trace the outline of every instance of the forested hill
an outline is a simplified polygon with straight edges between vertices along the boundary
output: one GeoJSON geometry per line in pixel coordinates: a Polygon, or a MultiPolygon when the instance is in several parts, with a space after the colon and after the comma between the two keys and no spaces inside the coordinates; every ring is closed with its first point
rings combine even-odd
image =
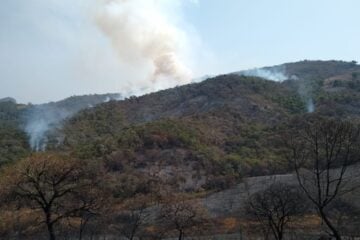
{"type": "MultiPolygon", "coordinates": [[[[262,69],[271,73],[280,72],[288,79],[282,82],[270,81],[260,77],[244,76],[238,73],[218,76],[204,81],[161,91],[138,97],[133,97],[120,101],[110,101],[91,108],[87,108],[105,101],[104,98],[116,98],[112,96],[74,97],[58,103],[46,104],[46,111],[52,111],[53,105],[64,110],[68,107],[77,110],[86,109],[75,115],[69,114],[64,122],[50,124],[46,132],[47,150],[68,152],[79,158],[99,161],[104,164],[107,170],[115,173],[126,172],[134,178],[145,179],[156,172],[160,171],[161,179],[181,189],[217,188],[229,186],[243,176],[268,174],[288,171],[288,166],[281,153],[283,145],[278,141],[279,129],[286,128],[294,118],[305,118],[311,115],[320,115],[328,117],[358,118],[360,114],[360,66],[353,62],[331,61],[302,61],[262,69]]],[[[13,161],[30,153],[29,136],[23,131],[25,122],[21,116],[26,116],[31,106],[18,104],[13,101],[0,101],[1,120],[7,124],[2,124],[0,149],[4,161],[13,161]]],[[[41,121],[41,115],[36,115],[35,122],[41,121]]]]}
{"type": "Polygon", "coordinates": [[[59,146],[53,135],[53,143],[48,149],[70,152],[83,159],[96,159],[105,164],[107,170],[116,173],[127,173],[140,181],[156,173],[165,181],[181,189],[190,189],[226,187],[244,176],[288,172],[288,165],[282,156],[282,145],[279,141],[280,129],[287,128],[294,119],[300,119],[315,115],[357,119],[360,115],[360,66],[353,62],[325,61],[303,61],[263,69],[274,71],[281,70],[289,79],[281,82],[270,81],[259,77],[243,76],[239,74],[221,75],[201,82],[178,87],[138,97],[131,97],[122,101],[112,101],[81,112],[67,121],[64,128],[54,134],[61,137],[62,141],[59,146]]]}

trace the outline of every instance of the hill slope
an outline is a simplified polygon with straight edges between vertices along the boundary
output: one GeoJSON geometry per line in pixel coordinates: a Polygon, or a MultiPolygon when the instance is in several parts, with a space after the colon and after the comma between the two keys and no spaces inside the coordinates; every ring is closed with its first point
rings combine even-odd
{"type": "Polygon", "coordinates": [[[46,136],[47,132],[60,125],[60,124],[64,119],[73,115],[79,111],[113,99],[119,99],[119,94],[106,94],[100,95],[94,94],[96,95],[74,96],[60,101],[37,105],[27,104],[18,104],[14,98],[6,98],[0,99],[0,165],[4,163],[13,161],[25,156],[31,152],[31,148],[38,151],[47,140],[46,136]]]}
{"type": "Polygon", "coordinates": [[[360,114],[360,66],[353,62],[331,61],[303,61],[260,69],[284,76],[287,80],[280,82],[270,81],[259,77],[245,76],[238,73],[218,76],[204,81],[137,97],[131,97],[122,101],[107,101],[111,99],[118,99],[118,95],[94,95],[70,98],[59,102],[40,105],[22,105],[9,98],[0,102],[0,116],[1,123],[0,140],[1,162],[13,161],[30,153],[31,149],[42,150],[48,143],[48,149],[70,152],[80,158],[91,159],[104,163],[107,169],[115,175],[126,172],[129,176],[144,180],[155,176],[178,189],[186,190],[225,188],[244,176],[249,176],[288,172],[288,165],[281,155],[282,146],[279,140],[279,128],[286,128],[293,117],[303,118],[307,116],[310,102],[318,115],[346,118],[358,118],[360,114]]]}
{"type": "Polygon", "coordinates": [[[59,149],[72,152],[81,158],[102,160],[108,169],[116,174],[125,172],[140,179],[146,179],[156,175],[172,186],[185,190],[195,190],[201,188],[225,188],[244,176],[288,172],[288,166],[282,155],[282,145],[279,141],[279,128],[284,128],[295,117],[307,117],[309,98],[314,105],[316,115],[349,118],[359,118],[360,81],[357,76],[360,67],[353,62],[321,61],[305,61],[296,63],[285,64],[280,67],[289,80],[281,82],[268,81],[262,78],[232,74],[215,77],[202,82],[174,88],[138,97],[132,97],[123,101],[112,101],[84,111],[70,119],[59,133],[64,140],[58,148],[53,144],[52,149],[59,149]]]}

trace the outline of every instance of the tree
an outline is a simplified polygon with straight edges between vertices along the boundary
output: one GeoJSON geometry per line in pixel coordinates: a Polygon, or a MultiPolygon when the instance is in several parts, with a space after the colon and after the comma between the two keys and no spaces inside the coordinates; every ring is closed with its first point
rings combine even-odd
{"type": "Polygon", "coordinates": [[[356,181],[359,176],[357,170],[349,168],[350,165],[360,160],[359,143],[359,136],[360,129],[358,125],[354,125],[348,122],[333,119],[327,120],[319,118],[315,118],[301,124],[300,130],[292,131],[285,135],[285,142],[288,150],[287,156],[293,166],[294,166],[298,182],[301,188],[316,209],[319,215],[330,231],[332,236],[339,240],[341,239],[341,235],[329,215],[329,208],[330,204],[346,193],[354,191],[357,187],[356,181]]]}
{"type": "Polygon", "coordinates": [[[120,214],[116,217],[116,221],[120,224],[115,225],[114,228],[129,240],[133,240],[147,223],[148,219],[149,221],[150,214],[148,210],[147,212],[148,202],[149,199],[144,196],[138,196],[125,203],[124,210],[120,212],[120,214]]]}
{"type": "Polygon", "coordinates": [[[164,227],[169,230],[175,229],[178,233],[178,240],[184,240],[186,231],[192,228],[200,225],[205,222],[206,216],[204,209],[199,205],[181,198],[178,200],[166,203],[163,205],[160,211],[160,219],[164,223],[164,227]]]}
{"type": "Polygon", "coordinates": [[[26,208],[39,209],[43,214],[43,222],[46,226],[50,240],[55,240],[56,236],[54,226],[62,220],[68,218],[81,216],[86,212],[90,213],[99,207],[97,200],[99,194],[95,192],[97,179],[95,175],[87,170],[84,163],[78,161],[65,156],[46,153],[37,153],[29,157],[6,169],[5,175],[1,180],[9,201],[18,201],[20,206],[26,208]]]}
{"type": "Polygon", "coordinates": [[[251,195],[248,204],[248,213],[256,218],[263,225],[272,232],[275,239],[278,240],[283,240],[285,230],[287,226],[294,217],[304,214],[307,207],[305,199],[299,188],[278,182],[271,185],[263,191],[258,192],[251,195]]]}

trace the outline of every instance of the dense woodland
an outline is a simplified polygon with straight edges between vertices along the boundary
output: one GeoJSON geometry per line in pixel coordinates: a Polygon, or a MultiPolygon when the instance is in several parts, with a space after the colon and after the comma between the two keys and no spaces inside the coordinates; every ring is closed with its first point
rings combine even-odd
{"type": "Polygon", "coordinates": [[[204,81],[118,101],[116,95],[75,97],[45,106],[19,104],[11,98],[0,100],[0,239],[160,239],[211,236],[275,239],[317,239],[321,236],[331,236],[336,239],[359,236],[357,230],[360,225],[360,192],[357,166],[360,160],[359,118],[360,114],[360,66],[355,62],[327,61],[304,61],[281,65],[289,79],[279,82],[236,74],[221,75],[204,81]],[[44,134],[46,149],[37,152],[31,149],[26,124],[39,109],[61,109],[64,117],[62,121],[53,121],[44,134]],[[265,184],[255,184],[263,179],[267,180],[265,184]],[[223,199],[230,195],[231,204],[223,199]]]}

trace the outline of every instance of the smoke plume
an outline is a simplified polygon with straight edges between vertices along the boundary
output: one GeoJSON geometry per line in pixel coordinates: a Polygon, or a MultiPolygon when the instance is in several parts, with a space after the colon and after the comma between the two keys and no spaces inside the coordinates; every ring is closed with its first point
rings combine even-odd
{"type": "Polygon", "coordinates": [[[63,109],[55,108],[48,105],[40,105],[32,107],[27,113],[26,116],[26,121],[25,130],[29,137],[30,147],[35,151],[45,151],[48,141],[47,135],[51,129],[53,129],[60,124],[61,121],[68,117],[72,115],[72,113],[63,109]]]}
{"type": "Polygon", "coordinates": [[[272,68],[257,68],[243,71],[239,72],[240,75],[249,76],[258,77],[274,81],[282,82],[283,81],[289,79],[288,75],[287,77],[284,70],[282,67],[274,67],[272,68]]]}
{"type": "Polygon", "coordinates": [[[61,127],[64,120],[72,116],[78,112],[86,108],[90,108],[99,104],[113,100],[119,100],[123,98],[120,94],[105,94],[101,95],[88,95],[68,98],[61,101],[31,106],[24,112],[23,119],[25,124],[24,129],[29,138],[30,147],[35,151],[45,151],[48,143],[48,137],[51,132],[61,127]]]}
{"type": "Polygon", "coordinates": [[[286,73],[286,70],[284,66],[275,66],[277,67],[263,68],[257,68],[238,72],[239,75],[248,76],[259,77],[270,80],[275,81],[281,82],[287,80],[296,80],[297,89],[298,93],[302,100],[305,104],[306,110],[309,114],[315,111],[315,104],[313,98],[313,88],[310,82],[299,78],[295,75],[288,76],[286,73]]]}
{"type": "Polygon", "coordinates": [[[99,28],[111,42],[112,46],[118,57],[120,64],[125,65],[128,71],[141,72],[143,79],[134,79],[133,85],[141,86],[142,89],[152,90],[156,90],[190,82],[193,74],[185,62],[189,51],[188,34],[175,24],[173,18],[170,19],[166,13],[174,13],[181,5],[180,1],[142,0],[100,0],[95,19],[99,28]]]}
{"type": "Polygon", "coordinates": [[[313,98],[313,89],[310,83],[307,82],[303,80],[299,80],[297,81],[298,87],[298,92],[301,97],[305,103],[306,105],[306,111],[309,113],[311,113],[315,111],[315,106],[313,98]]]}
{"type": "Polygon", "coordinates": [[[312,98],[310,98],[312,97],[308,98],[307,102],[306,107],[308,113],[311,113],[315,111],[315,106],[312,98]]]}

